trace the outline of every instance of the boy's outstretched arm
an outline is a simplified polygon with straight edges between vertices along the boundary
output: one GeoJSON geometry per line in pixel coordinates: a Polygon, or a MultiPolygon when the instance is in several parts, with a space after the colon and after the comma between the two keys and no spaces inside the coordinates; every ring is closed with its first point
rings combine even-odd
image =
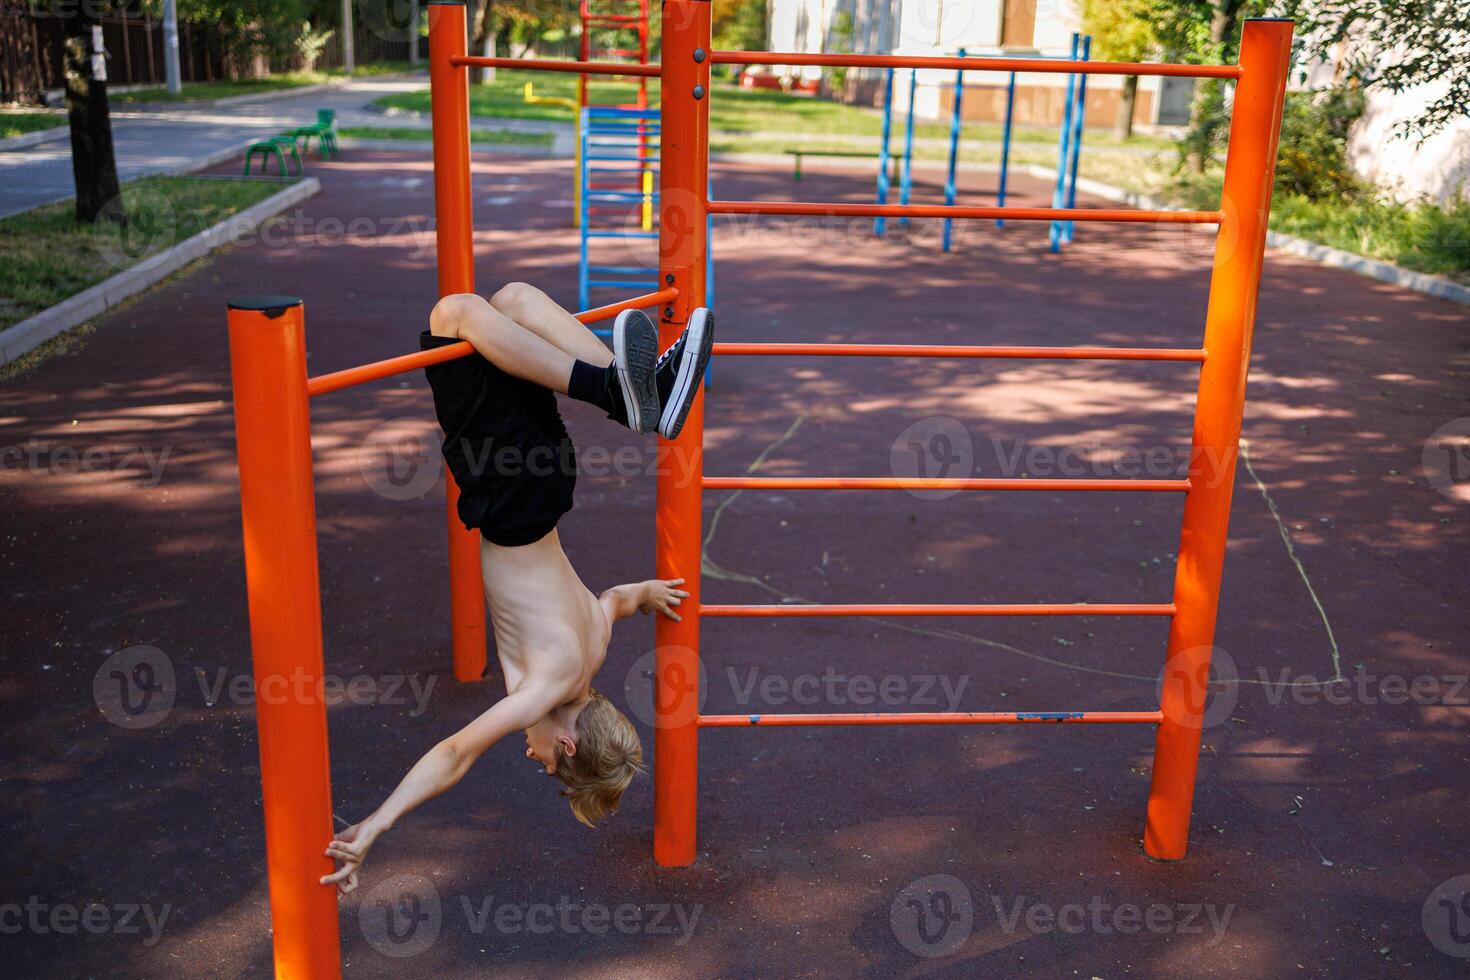
{"type": "Polygon", "coordinates": [[[598,598],[610,623],[614,624],[636,612],[651,613],[657,611],[677,621],[682,619],[674,610],[690,593],[677,588],[685,582],[681,579],[652,580],[615,586],[605,591],[598,598]]]}
{"type": "Polygon", "coordinates": [[[528,728],[544,717],[565,699],[563,693],[549,687],[521,688],[501,700],[460,731],[439,743],[417,762],[386,801],[369,818],[338,833],[325,851],[327,855],[343,863],[337,871],[320,879],[322,884],[338,884],[344,894],[357,886],[359,868],[376,839],[406,813],[457,784],[484,751],[511,732],[528,728]]]}

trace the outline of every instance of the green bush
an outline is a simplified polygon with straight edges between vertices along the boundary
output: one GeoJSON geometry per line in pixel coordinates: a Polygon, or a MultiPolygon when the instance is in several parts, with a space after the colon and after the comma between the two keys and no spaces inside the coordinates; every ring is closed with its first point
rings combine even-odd
{"type": "Polygon", "coordinates": [[[1275,186],[1277,193],[1300,195],[1315,200],[1360,196],[1366,190],[1364,181],[1354,172],[1347,159],[1346,145],[1351,126],[1362,114],[1364,101],[1361,91],[1354,87],[1341,86],[1322,90],[1288,94],[1283,113],[1275,186]]]}

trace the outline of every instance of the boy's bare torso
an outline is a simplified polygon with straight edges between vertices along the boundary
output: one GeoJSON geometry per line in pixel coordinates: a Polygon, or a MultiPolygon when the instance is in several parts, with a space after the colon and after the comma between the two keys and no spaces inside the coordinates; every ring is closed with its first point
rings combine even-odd
{"type": "Polygon", "coordinates": [[[482,540],[482,574],[489,604],[497,654],[504,675],[507,693],[514,693],[529,679],[565,692],[566,703],[584,698],[605,658],[612,628],[600,601],[583,584],[562,549],[556,529],[533,544],[507,548],[482,540]]]}

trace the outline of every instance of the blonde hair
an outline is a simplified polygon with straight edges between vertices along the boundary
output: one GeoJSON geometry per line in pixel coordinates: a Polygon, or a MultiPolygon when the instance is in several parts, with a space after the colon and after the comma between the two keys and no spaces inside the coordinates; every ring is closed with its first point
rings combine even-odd
{"type": "Polygon", "coordinates": [[[576,752],[568,757],[558,744],[555,774],[566,786],[561,794],[569,798],[571,810],[580,822],[591,827],[616,811],[623,794],[636,774],[643,771],[641,740],[632,723],[603,696],[592,690],[590,702],[581,710],[576,725],[576,752]]]}

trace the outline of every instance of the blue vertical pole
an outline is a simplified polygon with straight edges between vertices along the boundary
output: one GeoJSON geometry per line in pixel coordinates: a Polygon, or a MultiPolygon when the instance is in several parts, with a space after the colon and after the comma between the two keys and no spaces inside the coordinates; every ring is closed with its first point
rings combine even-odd
{"type": "MultiPolygon", "coordinates": [[[[888,68],[885,75],[884,108],[877,180],[876,204],[883,205],[887,203],[889,184],[889,148],[892,124],[892,105],[894,74],[894,68],[888,68]]],[[[874,218],[874,234],[881,237],[886,231],[886,219],[880,216],[874,218]]]]}
{"type": "MultiPolygon", "coordinates": [[[[1071,122],[1077,77],[1076,73],[1068,74],[1062,123],[1060,130],[1056,178],[1052,203],[1052,207],[1060,209],[1065,206],[1066,194],[1066,176],[1069,165],[1069,145],[1072,126],[1071,122]]],[[[1054,220],[1050,223],[1050,252],[1059,252],[1062,227],[1062,221],[1054,220]]],[[[1077,61],[1080,43],[1080,34],[1072,33],[1069,61],[1077,61]]]]}
{"type": "Polygon", "coordinates": [[[588,240],[590,206],[589,193],[589,148],[588,133],[591,121],[586,109],[579,109],[581,115],[579,137],[581,141],[580,166],[578,177],[580,206],[579,242],[578,309],[590,309],[589,294],[588,240]]]}
{"type": "MultiPolygon", "coordinates": [[[[910,83],[908,89],[908,100],[904,149],[900,190],[900,203],[906,205],[910,203],[912,184],[912,169],[917,69],[910,71],[910,83]]],[[[908,226],[909,220],[906,216],[900,219],[902,226],[908,226]]]]}
{"type": "MultiPolygon", "coordinates": [[[[1079,76],[1077,89],[1073,131],[1070,149],[1071,157],[1068,181],[1067,208],[1074,208],[1076,204],[1077,185],[1085,117],[1085,97],[1087,82],[1087,75],[1083,74],[1079,76]]],[[[1065,222],[1062,241],[1065,245],[1071,243],[1074,235],[1074,222],[1070,220],[1065,222]]],[[[1080,58],[1084,62],[1090,59],[1091,36],[1083,37],[1080,58]]]]}
{"type": "MultiPolygon", "coordinates": [[[[956,203],[957,191],[956,177],[957,171],[957,160],[961,123],[961,110],[964,80],[964,72],[962,68],[956,72],[953,98],[947,178],[945,186],[945,206],[952,206],[956,203]]],[[[942,251],[947,254],[951,248],[953,219],[945,217],[943,225],[942,251]]],[[[961,59],[967,56],[965,48],[960,48],[957,53],[961,59]]]]}
{"type": "MultiPolygon", "coordinates": [[[[1010,72],[1007,92],[997,198],[997,207],[1004,207],[1007,193],[1008,168],[1013,126],[1013,118],[1017,76],[1015,72],[1010,72]]],[[[996,219],[996,227],[1004,227],[1004,219],[996,219]]]]}

